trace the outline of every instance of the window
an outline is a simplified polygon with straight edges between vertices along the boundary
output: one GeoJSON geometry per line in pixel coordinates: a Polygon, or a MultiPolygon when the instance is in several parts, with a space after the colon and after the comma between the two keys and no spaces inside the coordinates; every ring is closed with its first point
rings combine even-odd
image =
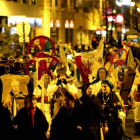
{"type": "Polygon", "coordinates": [[[32,4],[35,5],[36,4],[36,0],[32,0],[32,4]]]}
{"type": "Polygon", "coordinates": [[[26,0],[23,0],[23,3],[26,3],[26,0]]]}
{"type": "Polygon", "coordinates": [[[67,8],[67,0],[61,0],[61,8],[67,8]]]}

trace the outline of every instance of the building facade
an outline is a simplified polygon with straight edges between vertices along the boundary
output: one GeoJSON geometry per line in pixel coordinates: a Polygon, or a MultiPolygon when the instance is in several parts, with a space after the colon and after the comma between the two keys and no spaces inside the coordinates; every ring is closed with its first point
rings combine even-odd
{"type": "MultiPolygon", "coordinates": [[[[98,8],[99,10],[99,1],[97,5],[97,0],[91,0],[93,1],[87,3],[85,0],[85,2],[80,0],[1,0],[0,3],[1,6],[0,11],[0,32],[3,32],[6,25],[10,26],[13,25],[16,27],[17,24],[22,21],[26,21],[30,23],[31,28],[29,36],[29,39],[31,39],[35,37],[35,36],[44,35],[49,37],[53,39],[55,38],[55,41],[62,41],[62,43],[71,43],[72,45],[73,46],[79,44],[87,44],[85,45],[91,44],[91,42],[93,34],[95,34],[97,29],[100,25],[100,14],[98,8]]],[[[16,29],[13,29],[13,33],[15,31],[16,33],[16,29]]]]}

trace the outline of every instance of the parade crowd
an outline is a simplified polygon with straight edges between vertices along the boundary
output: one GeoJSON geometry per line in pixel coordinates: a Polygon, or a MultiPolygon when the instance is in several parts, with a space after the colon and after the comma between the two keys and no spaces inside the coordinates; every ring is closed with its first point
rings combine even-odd
{"type": "MultiPolygon", "coordinates": [[[[120,48],[110,46],[103,49],[102,58],[98,59],[98,62],[104,64],[98,68],[95,74],[91,74],[88,82],[86,80],[88,76],[86,78],[86,68],[84,74],[81,75],[81,79],[87,82],[82,82],[75,79],[72,74],[67,74],[68,65],[61,60],[60,64],[55,68],[52,78],[46,71],[42,71],[41,78],[36,82],[32,76],[27,74],[27,64],[31,58],[27,55],[20,57],[9,56],[7,59],[3,54],[0,54],[0,76],[11,75],[29,75],[29,83],[26,85],[28,93],[25,93],[19,89],[24,86],[14,77],[9,84],[11,88],[9,93],[3,102],[2,98],[5,90],[3,80],[0,80],[0,91],[1,95],[0,116],[0,137],[6,140],[10,139],[23,140],[35,139],[44,140],[70,140],[74,139],[81,140],[127,140],[131,139],[125,132],[125,118],[127,115],[126,108],[132,107],[130,108],[134,110],[134,118],[135,124],[134,131],[134,135],[139,136],[140,134],[140,98],[139,94],[140,76],[140,71],[139,56],[140,49],[133,46],[129,47],[134,58],[135,56],[133,67],[127,63],[125,64],[129,67],[123,67],[123,58],[118,58],[118,66],[113,74],[113,71],[109,72],[106,66],[105,68],[105,63],[111,60],[119,49],[126,49],[128,59],[128,52],[127,48],[120,48]],[[128,104],[125,103],[120,95],[123,84],[123,79],[128,71],[135,71],[134,81],[133,81],[131,90],[126,99],[128,99],[128,104]],[[24,105],[20,108],[21,104],[24,105]]],[[[80,53],[79,48],[75,47],[73,51],[76,53],[80,53]]],[[[96,62],[93,67],[97,67],[96,62]]],[[[91,50],[85,53],[90,53],[91,50]]],[[[81,67],[77,65],[79,69],[81,67]]],[[[74,63],[77,62],[78,58],[74,63]]]]}

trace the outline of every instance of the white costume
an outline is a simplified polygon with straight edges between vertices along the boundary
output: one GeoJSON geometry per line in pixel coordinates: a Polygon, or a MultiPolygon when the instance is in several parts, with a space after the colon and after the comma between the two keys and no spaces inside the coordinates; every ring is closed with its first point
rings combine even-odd
{"type": "Polygon", "coordinates": [[[136,73],[135,77],[131,90],[130,94],[131,96],[132,102],[132,106],[134,114],[135,129],[134,135],[136,135],[134,136],[140,135],[140,92],[138,90],[138,85],[140,85],[140,71],[139,73],[140,69],[138,72],[138,66],[136,69],[136,73]],[[136,96],[137,95],[139,96],[136,96]]]}
{"type": "Polygon", "coordinates": [[[138,91],[138,86],[140,83],[140,74],[137,69],[136,67],[136,75],[132,86],[130,94],[131,94],[132,104],[133,109],[134,113],[134,119],[136,123],[140,123],[140,102],[136,101],[135,102],[134,96],[134,92],[135,90],[138,91]]]}
{"type": "Polygon", "coordinates": [[[44,74],[41,78],[39,82],[39,85],[36,86],[33,93],[38,99],[37,102],[37,107],[42,110],[45,116],[48,123],[49,123],[49,127],[48,130],[52,129],[51,128],[52,119],[51,116],[51,97],[49,93],[48,93],[46,88],[44,86],[44,77],[45,75],[48,76],[47,74],[44,74]]]}
{"type": "MultiPolygon", "coordinates": [[[[55,94],[54,93],[58,90],[59,86],[61,88],[63,88],[69,91],[73,96],[78,97],[78,90],[73,82],[72,84],[68,83],[66,85],[63,83],[60,84],[62,85],[57,85],[57,80],[59,79],[57,79],[53,81],[48,85],[47,92],[51,94],[50,95],[53,97],[55,94]]],[[[63,101],[62,103],[63,97],[64,96],[61,96],[56,99],[55,100],[54,106],[53,109],[53,114],[52,119],[54,119],[56,115],[59,111],[62,106],[63,106],[63,101]]]]}
{"type": "Polygon", "coordinates": [[[99,81],[98,82],[93,84],[93,93],[96,97],[98,93],[101,89],[101,83],[102,81],[101,80],[99,81]]]}

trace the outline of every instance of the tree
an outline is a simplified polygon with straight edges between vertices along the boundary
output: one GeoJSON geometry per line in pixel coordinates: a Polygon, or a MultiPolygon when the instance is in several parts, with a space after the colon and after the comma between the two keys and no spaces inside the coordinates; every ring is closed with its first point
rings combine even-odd
{"type": "Polygon", "coordinates": [[[3,48],[2,53],[4,53],[5,56],[13,55],[15,53],[13,52],[19,51],[17,52],[21,54],[22,50],[22,48],[19,41],[19,35],[15,33],[13,34],[11,34],[11,28],[15,26],[8,27],[7,25],[5,28],[5,29],[4,33],[0,34],[2,35],[3,44],[3,48]]]}

